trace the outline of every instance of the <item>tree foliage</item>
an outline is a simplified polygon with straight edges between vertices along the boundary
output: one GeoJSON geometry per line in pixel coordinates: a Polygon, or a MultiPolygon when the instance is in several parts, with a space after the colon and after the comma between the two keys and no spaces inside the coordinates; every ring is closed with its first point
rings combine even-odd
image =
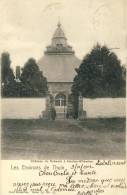
{"type": "Polygon", "coordinates": [[[36,62],[33,58],[31,58],[27,61],[22,70],[22,75],[21,73],[20,81],[16,82],[15,77],[13,71],[10,66],[11,64],[10,56],[8,52],[4,52],[1,56],[1,82],[2,84],[1,89],[1,93],[3,97],[42,97],[46,95],[48,90],[47,84],[47,80],[43,75],[38,66],[36,62]]]}
{"type": "Polygon", "coordinates": [[[1,59],[1,71],[2,83],[7,84],[10,82],[14,81],[14,77],[15,78],[12,70],[10,66],[11,65],[10,54],[8,52],[4,52],[3,54],[2,52],[1,59]]]}
{"type": "Polygon", "coordinates": [[[2,84],[1,89],[1,93],[2,97],[12,97],[16,95],[16,85],[15,78],[12,68],[11,70],[11,65],[10,54],[7,52],[3,52],[1,56],[1,82],[2,84]]]}
{"type": "Polygon", "coordinates": [[[91,51],[90,53],[86,55],[78,69],[76,69],[77,74],[74,79],[74,83],[72,87],[72,90],[73,94],[77,94],[81,93],[83,97],[116,97],[125,96],[125,80],[123,79],[122,68],[121,64],[115,53],[111,52],[106,46],[102,46],[102,48],[98,43],[91,51]]]}
{"type": "Polygon", "coordinates": [[[126,71],[124,67],[122,67],[120,62],[118,58],[114,52],[113,52],[105,46],[100,46],[98,43],[91,51],[91,52],[86,55],[83,60],[80,66],[76,71],[77,73],[74,79],[73,86],[72,84],[73,104],[73,109],[76,117],[78,117],[78,112],[79,96],[81,95],[84,97],[90,98],[105,97],[124,97],[126,94],[126,86],[125,79],[126,71]]]}
{"type": "Polygon", "coordinates": [[[47,84],[47,80],[43,75],[41,71],[40,71],[38,66],[36,62],[33,58],[30,58],[23,67],[21,76],[20,81],[21,79],[20,88],[20,96],[31,97],[41,97],[46,95],[48,90],[47,84]]]}

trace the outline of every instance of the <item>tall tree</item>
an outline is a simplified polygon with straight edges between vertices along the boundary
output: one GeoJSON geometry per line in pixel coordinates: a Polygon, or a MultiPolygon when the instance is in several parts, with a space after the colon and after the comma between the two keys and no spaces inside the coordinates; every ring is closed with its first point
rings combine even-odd
{"type": "Polygon", "coordinates": [[[8,52],[4,52],[3,54],[2,52],[1,59],[1,71],[2,83],[4,84],[8,84],[10,82],[14,81],[14,77],[15,78],[12,70],[10,66],[11,65],[10,54],[8,52]]]}
{"type": "Polygon", "coordinates": [[[1,89],[1,93],[3,97],[11,97],[15,96],[15,82],[14,78],[15,79],[13,71],[11,68],[11,64],[10,55],[8,52],[3,52],[1,56],[1,81],[2,85],[1,89]]]}
{"type": "Polygon", "coordinates": [[[73,85],[72,88],[72,93],[74,97],[74,109],[77,115],[78,107],[78,98],[80,94],[84,97],[92,98],[97,97],[118,97],[125,96],[125,80],[123,77],[123,69],[121,65],[120,61],[114,52],[113,52],[105,46],[100,46],[98,43],[91,51],[91,52],[86,55],[83,60],[80,66],[76,71],[77,73],[74,79],[73,85]]]}
{"type": "Polygon", "coordinates": [[[22,94],[20,94],[21,96],[34,97],[38,97],[45,96],[47,93],[48,88],[47,85],[47,80],[43,75],[41,71],[40,71],[38,66],[35,60],[36,59],[30,58],[26,63],[24,66],[24,68],[22,70],[21,79],[20,77],[21,81],[21,88],[20,93],[22,94]]]}
{"type": "Polygon", "coordinates": [[[122,96],[123,94],[121,90],[124,83],[124,80],[122,74],[122,67],[120,62],[115,53],[111,52],[106,46],[102,46],[102,48],[98,43],[91,51],[90,53],[86,55],[81,64],[79,68],[76,70],[77,74],[74,80],[74,83],[72,87],[72,92],[74,93],[75,89],[76,90],[81,93],[84,97],[115,97],[122,96]]]}

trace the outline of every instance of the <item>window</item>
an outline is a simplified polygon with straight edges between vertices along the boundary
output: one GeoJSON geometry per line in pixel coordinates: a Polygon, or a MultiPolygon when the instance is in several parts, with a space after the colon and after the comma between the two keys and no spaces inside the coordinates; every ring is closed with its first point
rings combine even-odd
{"type": "Polygon", "coordinates": [[[63,94],[58,94],[55,98],[55,106],[66,106],[66,96],[63,94]]]}

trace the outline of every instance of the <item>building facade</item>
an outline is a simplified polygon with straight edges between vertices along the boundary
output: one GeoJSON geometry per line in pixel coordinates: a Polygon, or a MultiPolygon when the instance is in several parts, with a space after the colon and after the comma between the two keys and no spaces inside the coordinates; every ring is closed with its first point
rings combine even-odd
{"type": "Polygon", "coordinates": [[[75,53],[71,46],[67,44],[67,39],[64,33],[60,23],[58,23],[50,45],[46,47],[46,52],[45,50],[44,55],[38,62],[38,64],[40,69],[46,77],[48,82],[48,86],[50,97],[50,103],[55,107],[57,114],[65,115],[68,109],[69,105],[69,97],[71,93],[71,89],[76,72],[74,68],[78,68],[81,62],[75,55],[75,53]]]}

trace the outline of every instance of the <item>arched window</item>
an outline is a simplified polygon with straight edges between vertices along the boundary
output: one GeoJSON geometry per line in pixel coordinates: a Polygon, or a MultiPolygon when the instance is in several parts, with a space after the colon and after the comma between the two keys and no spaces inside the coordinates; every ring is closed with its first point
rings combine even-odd
{"type": "Polygon", "coordinates": [[[57,96],[56,94],[55,101],[55,106],[66,106],[66,96],[63,94],[58,94],[57,96]]]}

